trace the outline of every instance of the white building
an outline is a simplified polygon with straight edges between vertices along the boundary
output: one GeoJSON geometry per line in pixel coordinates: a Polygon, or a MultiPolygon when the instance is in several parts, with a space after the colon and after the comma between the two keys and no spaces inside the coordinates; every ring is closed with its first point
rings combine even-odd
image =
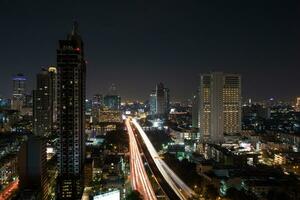
{"type": "Polygon", "coordinates": [[[224,134],[231,135],[241,132],[241,76],[237,74],[227,74],[220,72],[213,72],[213,73],[201,75],[200,86],[200,92],[199,117],[199,121],[198,125],[200,129],[200,133],[203,140],[208,142],[219,143],[224,141],[224,134]]]}

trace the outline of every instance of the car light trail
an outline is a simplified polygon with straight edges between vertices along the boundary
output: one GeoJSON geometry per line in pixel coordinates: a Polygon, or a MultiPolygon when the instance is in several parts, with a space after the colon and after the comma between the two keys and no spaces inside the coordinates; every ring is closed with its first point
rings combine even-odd
{"type": "Polygon", "coordinates": [[[137,190],[139,192],[143,195],[143,199],[148,200],[155,200],[157,199],[155,195],[155,193],[149,180],[148,176],[144,167],[144,163],[143,163],[136,139],[133,132],[129,119],[126,119],[125,123],[126,125],[129,136],[130,150],[130,169],[131,173],[130,178],[131,176],[131,183],[133,190],[137,190]]]}
{"type": "Polygon", "coordinates": [[[11,182],[0,194],[0,200],[6,200],[11,198],[14,193],[18,188],[18,186],[19,180],[18,180],[11,182]]]}
{"type": "Polygon", "coordinates": [[[193,197],[195,194],[192,189],[189,188],[168,166],[160,157],[151,142],[146,134],[139,124],[134,118],[132,121],[135,126],[140,134],[148,150],[158,169],[166,181],[178,196],[181,200],[186,200],[193,197]]]}

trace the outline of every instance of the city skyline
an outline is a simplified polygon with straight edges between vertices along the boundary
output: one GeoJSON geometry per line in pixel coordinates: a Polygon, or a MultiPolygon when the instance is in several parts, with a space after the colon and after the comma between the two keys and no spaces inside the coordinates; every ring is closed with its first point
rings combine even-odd
{"type": "Polygon", "coordinates": [[[69,24],[74,18],[80,23],[86,45],[86,54],[88,63],[87,80],[87,97],[91,97],[97,93],[105,93],[113,82],[124,100],[147,100],[149,94],[156,83],[162,82],[170,88],[172,100],[184,100],[191,97],[196,92],[199,85],[199,74],[213,71],[219,71],[239,73],[243,78],[243,98],[266,99],[272,97],[279,99],[292,99],[299,95],[296,87],[299,83],[297,76],[300,72],[297,54],[300,43],[299,39],[300,31],[297,21],[299,17],[296,4],[289,2],[280,4],[280,1],[265,2],[261,4],[257,1],[246,3],[227,2],[215,5],[193,1],[184,4],[178,1],[154,3],[148,3],[144,2],[123,4],[118,2],[81,4],[77,1],[69,11],[62,9],[69,1],[45,3],[37,2],[33,4],[0,2],[1,12],[4,16],[1,34],[1,38],[5,38],[1,44],[8,48],[2,48],[0,52],[3,57],[0,62],[0,94],[6,97],[11,97],[12,86],[11,79],[15,74],[22,73],[28,78],[28,91],[34,88],[35,75],[41,68],[55,64],[55,50],[57,46],[55,42],[59,39],[71,28],[69,24]],[[184,84],[178,84],[178,74],[183,80],[188,79],[184,84]],[[56,12],[53,16],[52,8],[56,12]]]}

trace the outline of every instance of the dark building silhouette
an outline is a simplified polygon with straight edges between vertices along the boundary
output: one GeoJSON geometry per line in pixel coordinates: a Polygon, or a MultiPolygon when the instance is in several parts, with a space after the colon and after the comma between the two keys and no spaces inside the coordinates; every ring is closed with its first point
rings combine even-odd
{"type": "Polygon", "coordinates": [[[121,97],[117,95],[106,95],[104,98],[104,103],[105,107],[106,107],[112,110],[119,110],[121,106],[121,97]]]}
{"type": "Polygon", "coordinates": [[[18,160],[19,166],[18,168],[20,184],[20,195],[21,199],[28,199],[47,200],[48,198],[47,172],[46,159],[46,141],[40,137],[36,136],[30,136],[29,139],[22,144],[18,156],[18,160]]]}
{"type": "Polygon", "coordinates": [[[84,140],[85,122],[85,102],[86,80],[86,66],[84,56],[84,49],[83,42],[79,34],[78,25],[75,21],[72,32],[68,35],[66,40],[59,40],[59,48],[57,51],[57,77],[58,115],[57,121],[59,138],[57,154],[58,156],[58,168],[59,174],[58,179],[57,198],[60,199],[73,199],[71,200],[81,199],[83,188],[83,169],[85,156],[84,152],[85,138],[84,140]]]}
{"type": "Polygon", "coordinates": [[[157,115],[165,115],[169,113],[170,105],[170,93],[168,88],[165,88],[163,83],[158,83],[156,86],[156,110],[155,110],[157,115]]]}
{"type": "Polygon", "coordinates": [[[33,115],[34,119],[33,124],[33,131],[35,135],[46,136],[51,134],[54,127],[54,123],[56,120],[56,68],[50,66],[49,69],[44,69],[39,73],[37,75],[37,79],[36,90],[33,91],[33,115]]]}

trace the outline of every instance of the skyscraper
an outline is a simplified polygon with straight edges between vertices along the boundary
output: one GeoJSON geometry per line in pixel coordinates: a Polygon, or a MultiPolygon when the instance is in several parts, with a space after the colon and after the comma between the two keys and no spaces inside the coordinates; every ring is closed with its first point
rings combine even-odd
{"type": "Polygon", "coordinates": [[[15,110],[22,111],[23,106],[26,98],[26,77],[22,74],[18,74],[14,77],[13,78],[13,88],[12,101],[11,108],[15,110]]]}
{"type": "Polygon", "coordinates": [[[199,120],[198,121],[199,116],[198,111],[199,113],[199,92],[197,92],[197,94],[193,96],[192,101],[192,127],[194,128],[198,128],[198,124],[199,120]]]}
{"type": "Polygon", "coordinates": [[[154,91],[150,94],[149,103],[150,109],[150,113],[148,114],[152,115],[155,115],[156,113],[156,92],[154,91]]]}
{"type": "Polygon", "coordinates": [[[75,21],[72,32],[68,35],[66,40],[59,40],[59,48],[57,51],[57,95],[58,99],[57,103],[58,107],[58,116],[57,120],[59,137],[58,148],[58,169],[59,173],[58,182],[58,199],[81,199],[83,188],[83,168],[85,155],[84,150],[85,141],[84,137],[85,127],[85,114],[86,66],[84,56],[84,46],[78,29],[78,25],[75,21]]]}
{"type": "Polygon", "coordinates": [[[106,107],[111,110],[119,110],[121,106],[121,97],[117,95],[106,95],[104,98],[104,103],[105,107],[106,107]]]}
{"type": "Polygon", "coordinates": [[[103,106],[103,95],[99,94],[95,94],[93,97],[92,102],[92,121],[93,123],[97,123],[99,120],[99,116],[100,110],[103,106]]]}
{"type": "Polygon", "coordinates": [[[159,115],[164,115],[168,114],[169,110],[170,98],[169,89],[164,87],[164,84],[162,83],[158,83],[156,86],[156,114],[159,115]]]}
{"type": "Polygon", "coordinates": [[[55,118],[56,120],[56,68],[52,67],[47,68],[49,69],[44,69],[39,73],[37,75],[36,80],[37,78],[36,88],[33,92],[34,99],[33,108],[33,112],[34,120],[33,122],[34,134],[41,136],[46,136],[50,135],[53,129],[55,118]]]}
{"type": "Polygon", "coordinates": [[[236,74],[227,74],[220,72],[214,72],[209,74],[205,74],[201,76],[200,85],[200,89],[199,120],[201,137],[205,141],[216,143],[223,142],[224,140],[224,134],[229,135],[235,134],[241,132],[241,76],[236,74]]]}

